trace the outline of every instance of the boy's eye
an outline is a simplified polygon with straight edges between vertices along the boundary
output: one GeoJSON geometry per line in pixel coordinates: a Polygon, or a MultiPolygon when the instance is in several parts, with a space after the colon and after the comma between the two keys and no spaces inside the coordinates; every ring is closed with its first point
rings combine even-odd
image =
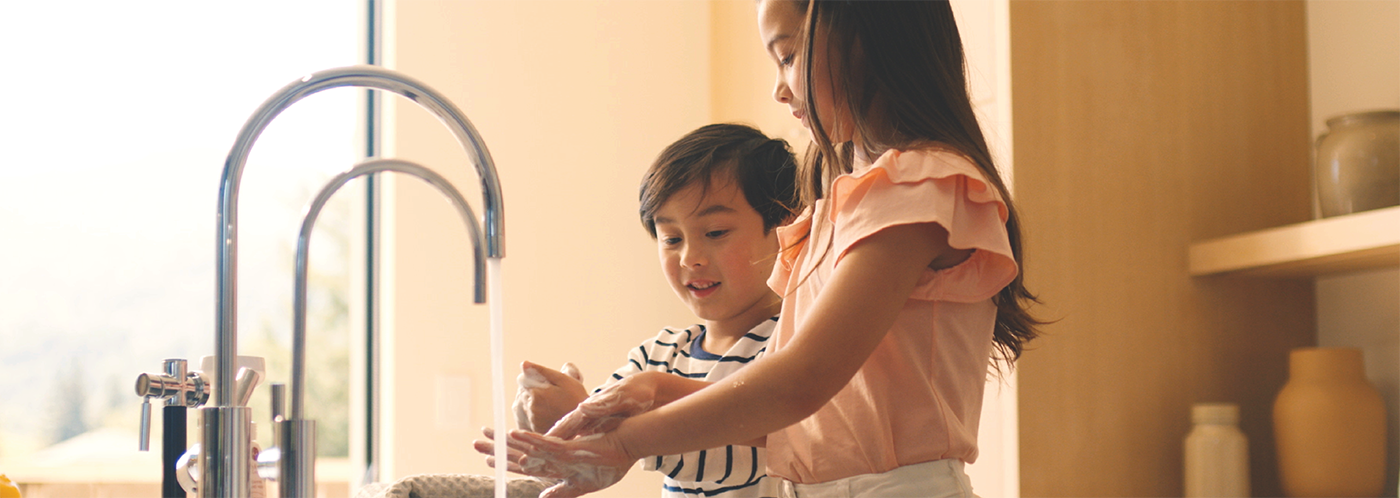
{"type": "Polygon", "coordinates": [[[672,246],[680,243],[681,239],[678,237],[664,237],[660,239],[661,243],[665,246],[672,246]]]}
{"type": "Polygon", "coordinates": [[[721,237],[727,233],[727,230],[715,230],[706,233],[705,235],[710,238],[716,238],[721,237]]]}

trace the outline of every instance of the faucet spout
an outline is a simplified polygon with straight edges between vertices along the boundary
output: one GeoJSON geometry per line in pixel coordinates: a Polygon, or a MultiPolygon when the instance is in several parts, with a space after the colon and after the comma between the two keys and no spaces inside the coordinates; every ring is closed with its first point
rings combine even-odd
{"type": "Polygon", "coordinates": [[[333,177],[322,189],[308,207],[299,232],[295,260],[293,326],[293,349],[291,399],[287,419],[304,419],[307,303],[309,263],[309,247],[312,231],[322,209],[333,194],[352,179],[377,172],[390,171],[414,176],[433,186],[447,198],[462,217],[473,245],[475,273],[486,274],[485,262],[487,255],[482,241],[481,230],[470,206],[457,189],[446,179],[432,170],[412,162],[395,159],[373,159],[361,163],[333,177]]]}
{"type": "MultiPolygon", "coordinates": [[[[218,376],[214,392],[216,406],[232,406],[232,381],[235,375],[235,358],[237,354],[236,302],[237,248],[237,201],[242,172],[251,149],[260,134],[275,117],[300,99],[326,89],[342,87],[358,87],[382,90],[397,94],[419,105],[440,119],[464,148],[477,170],[483,197],[483,218],[486,252],[491,259],[504,257],[503,201],[497,172],[488,150],[476,129],[459,109],[443,95],[411,77],[375,66],[359,65],[326,70],[310,74],[284,87],[263,103],[244,125],[226,160],[221,180],[218,217],[219,233],[217,257],[218,271],[218,298],[216,342],[218,376]]],[[[484,302],[485,277],[478,274],[476,282],[477,302],[484,302]]]]}
{"type": "MultiPolygon", "coordinates": [[[[406,174],[423,180],[439,190],[455,207],[466,225],[473,244],[476,273],[484,275],[486,254],[482,241],[481,232],[470,206],[458,191],[444,178],[430,169],[411,162],[393,159],[371,159],[333,177],[322,189],[308,207],[299,233],[295,262],[292,378],[290,408],[285,421],[279,422],[282,432],[298,431],[300,426],[308,424],[304,413],[306,376],[306,317],[309,264],[309,246],[313,228],[323,207],[333,194],[352,179],[377,172],[390,171],[406,174]]],[[[279,486],[283,496],[314,496],[315,482],[314,467],[308,459],[315,457],[312,450],[290,451],[282,447],[279,486]]],[[[314,425],[308,425],[313,429],[301,431],[311,433],[299,436],[303,441],[314,436],[314,425]]],[[[314,447],[314,438],[309,443],[300,443],[314,447]]]]}

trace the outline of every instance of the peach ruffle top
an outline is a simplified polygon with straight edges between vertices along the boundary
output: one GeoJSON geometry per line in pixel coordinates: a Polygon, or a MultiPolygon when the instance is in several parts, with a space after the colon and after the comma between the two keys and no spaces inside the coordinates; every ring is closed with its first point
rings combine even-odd
{"type": "Polygon", "coordinates": [[[856,475],[885,472],[901,466],[948,458],[972,462],[978,457],[976,440],[984,386],[988,375],[996,310],[991,298],[1014,279],[1018,272],[1005,227],[1008,212],[996,189],[970,160],[954,152],[938,149],[888,151],[872,164],[857,164],[854,172],[835,178],[829,195],[790,225],[778,229],[779,240],[785,249],[768,282],[785,299],[771,351],[778,351],[802,329],[805,316],[843,256],[855,243],[889,226],[934,222],[947,230],[951,247],[976,250],[968,260],[947,269],[925,270],[893,326],[850,382],[815,414],[767,437],[769,473],[797,483],[820,483],[856,475]],[[831,214],[823,223],[812,224],[813,212],[831,214]]]}

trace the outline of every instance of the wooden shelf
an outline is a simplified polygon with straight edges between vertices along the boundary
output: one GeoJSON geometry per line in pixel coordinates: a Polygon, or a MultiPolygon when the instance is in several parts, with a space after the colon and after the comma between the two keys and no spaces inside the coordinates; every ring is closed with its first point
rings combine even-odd
{"type": "Polygon", "coordinates": [[[1266,277],[1295,278],[1400,266],[1400,206],[1398,206],[1280,227],[1195,243],[1189,247],[1189,271],[1192,276],[1235,274],[1266,277]]]}

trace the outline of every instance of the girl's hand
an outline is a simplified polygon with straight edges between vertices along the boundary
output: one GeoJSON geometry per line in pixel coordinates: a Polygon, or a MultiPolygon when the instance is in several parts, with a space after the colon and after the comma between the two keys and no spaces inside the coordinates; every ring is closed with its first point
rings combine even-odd
{"type": "Polygon", "coordinates": [[[547,436],[567,440],[575,437],[609,432],[618,426],[623,419],[644,413],[656,405],[656,398],[659,382],[669,375],[662,372],[650,371],[631,375],[612,384],[578,404],[577,408],[560,419],[548,432],[547,436]]]}
{"type": "Polygon", "coordinates": [[[522,372],[517,378],[518,390],[513,406],[519,428],[535,432],[543,432],[551,427],[566,414],[574,410],[579,403],[588,397],[587,391],[582,382],[581,376],[572,364],[565,364],[560,372],[525,361],[522,365],[522,372]]]}
{"type": "MultiPolygon", "coordinates": [[[[507,436],[508,454],[511,461],[506,464],[509,471],[530,476],[560,480],[560,482],[542,492],[540,498],[571,498],[606,488],[621,480],[636,462],[614,438],[605,434],[583,437],[568,441],[523,431],[513,431],[507,436]]],[[[487,463],[494,468],[497,463],[494,458],[494,432],[486,427],[483,431],[489,441],[475,441],[473,446],[479,452],[487,455],[487,463]]]]}

